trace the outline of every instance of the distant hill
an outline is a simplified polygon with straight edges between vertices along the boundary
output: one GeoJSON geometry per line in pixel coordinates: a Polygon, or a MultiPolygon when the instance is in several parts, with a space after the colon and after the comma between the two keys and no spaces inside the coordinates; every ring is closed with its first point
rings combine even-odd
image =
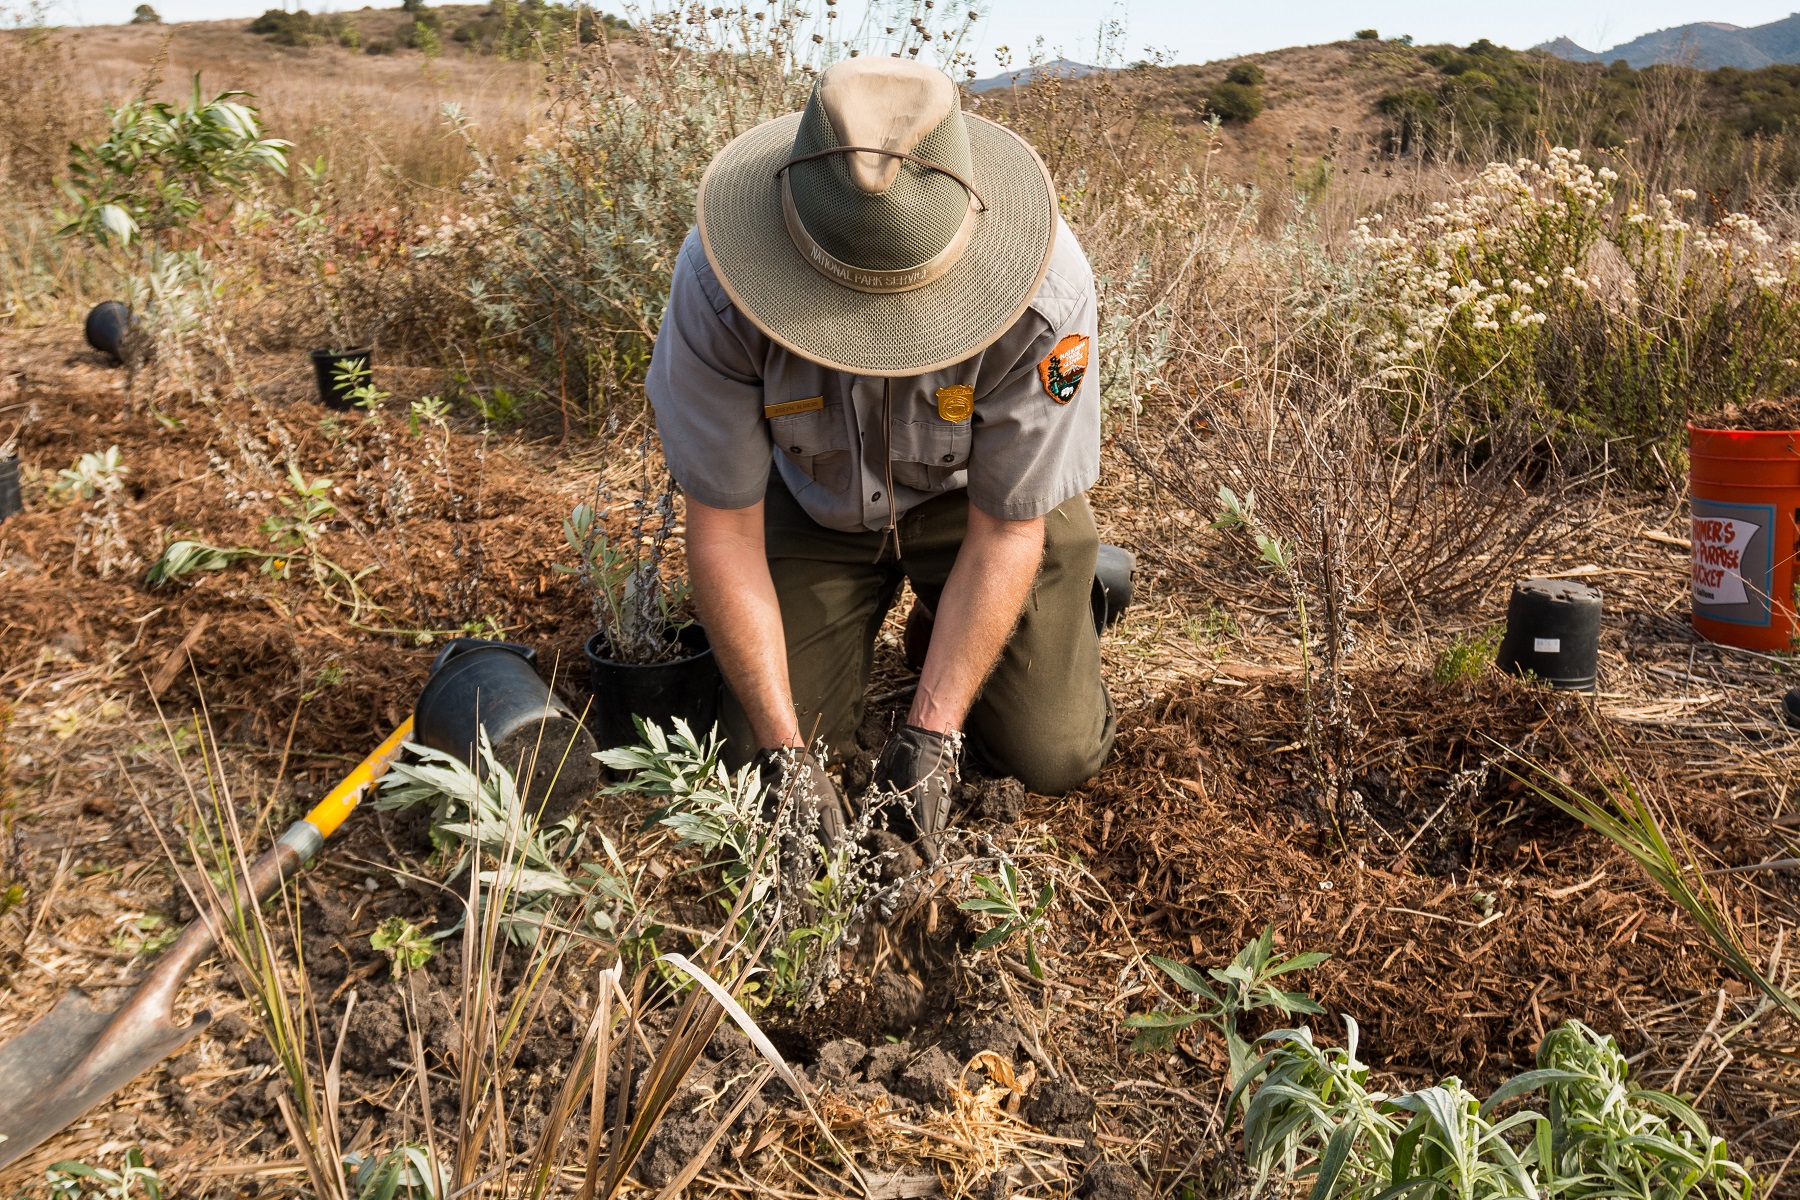
{"type": "Polygon", "coordinates": [[[1564,36],[1535,48],[1571,61],[1610,63],[1622,59],[1636,69],[1656,64],[1682,64],[1705,70],[1729,66],[1752,70],[1772,65],[1800,63],[1800,13],[1756,27],[1742,27],[1716,22],[1698,22],[1657,31],[1603,51],[1589,51],[1564,36]]]}
{"type": "Polygon", "coordinates": [[[977,93],[1019,84],[1025,85],[1040,77],[1076,78],[1100,72],[1103,68],[1059,58],[1015,71],[1008,71],[972,82],[969,86],[970,91],[977,93]]]}

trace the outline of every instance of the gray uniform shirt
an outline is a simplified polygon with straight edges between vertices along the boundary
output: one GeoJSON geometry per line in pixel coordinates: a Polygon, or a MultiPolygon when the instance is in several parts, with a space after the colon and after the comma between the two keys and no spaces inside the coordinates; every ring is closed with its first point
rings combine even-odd
{"type": "MultiPolygon", "coordinates": [[[[690,233],[681,250],[646,383],[669,468],[684,492],[705,505],[727,509],[748,507],[763,498],[772,460],[801,507],[819,524],[839,531],[882,530],[888,522],[887,447],[881,435],[884,379],[842,373],[806,360],[773,342],[734,308],[706,259],[697,234],[690,233]]],[[[952,368],[893,381],[892,461],[894,513],[901,513],[942,493],[967,488],[970,502],[992,517],[1018,521],[1042,516],[1094,484],[1099,470],[1100,426],[1099,378],[1091,362],[1096,331],[1096,299],[1091,269],[1072,232],[1060,222],[1048,272],[1024,315],[996,343],[952,368]]]]}

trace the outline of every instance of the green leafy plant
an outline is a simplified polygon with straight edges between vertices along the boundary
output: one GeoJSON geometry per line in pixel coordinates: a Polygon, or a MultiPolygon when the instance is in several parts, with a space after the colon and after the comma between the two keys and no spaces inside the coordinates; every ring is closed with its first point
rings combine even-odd
{"type": "Polygon", "coordinates": [[[991,875],[974,874],[970,882],[980,894],[959,903],[958,910],[987,914],[1000,918],[998,923],[978,937],[972,948],[982,951],[999,947],[1015,936],[1022,935],[1027,966],[1034,978],[1043,979],[1046,975],[1036,947],[1037,938],[1045,927],[1047,915],[1056,900],[1054,881],[1046,881],[1034,898],[1011,859],[1000,857],[998,871],[991,875]]]}
{"type": "Polygon", "coordinates": [[[1261,1008],[1275,1008],[1287,1016],[1296,1013],[1319,1014],[1325,1010],[1304,993],[1287,991],[1275,986],[1271,981],[1285,975],[1317,966],[1331,958],[1329,954],[1310,950],[1290,957],[1278,954],[1274,947],[1274,928],[1271,923],[1254,942],[1243,947],[1227,967],[1209,969],[1204,976],[1191,966],[1153,955],[1150,959],[1163,973],[1204,1006],[1189,1002],[1176,1010],[1159,1010],[1126,1018],[1125,1027],[1139,1031],[1131,1046],[1134,1051],[1151,1052],[1167,1046],[1180,1032],[1200,1021],[1212,1026],[1225,1037],[1229,1058],[1229,1080],[1235,1084],[1246,1076],[1254,1059],[1252,1046],[1237,1029],[1242,1015],[1261,1008]]]}
{"type": "Polygon", "coordinates": [[[408,427],[411,434],[417,438],[427,426],[447,433],[448,425],[449,405],[439,396],[426,396],[412,402],[408,409],[408,427]]]}
{"type": "Polygon", "coordinates": [[[179,927],[171,927],[167,917],[154,913],[149,913],[127,922],[109,938],[109,944],[116,950],[134,955],[153,954],[171,944],[179,934],[179,927]]]}
{"type": "Polygon", "coordinates": [[[767,793],[758,770],[750,763],[733,773],[723,763],[723,743],[716,729],[701,737],[679,716],[666,734],[655,722],[634,719],[641,740],[636,745],[601,751],[599,760],[623,779],[607,789],[608,794],[636,793],[666,801],[646,819],[645,827],[662,826],[677,834],[680,845],[725,858],[728,879],[735,878],[761,851],[759,828],[767,793]]]}
{"type": "Polygon", "coordinates": [[[201,214],[212,197],[242,192],[263,170],[285,175],[289,142],[264,138],[256,109],[240,101],[251,94],[233,89],[205,98],[197,72],[187,106],[139,98],[109,112],[108,136],[92,146],[74,146],[65,191],[76,207],[60,231],[124,249],[149,234],[184,227],[201,214]]]}
{"type": "Polygon", "coordinates": [[[1667,1092],[1636,1087],[1631,1081],[1629,1063],[1614,1039],[1572,1020],[1549,1032],[1538,1052],[1537,1070],[1548,1105],[1548,1123],[1551,1135],[1548,1154],[1539,1143],[1539,1172],[1546,1191],[1579,1196],[1612,1195],[1657,1197],[1750,1195],[1753,1183],[1745,1168],[1730,1158],[1726,1141],[1712,1134],[1693,1107],[1667,1092]]]}
{"type": "Polygon", "coordinates": [[[71,467],[59,469],[57,478],[50,486],[50,495],[65,500],[80,499],[84,500],[107,499],[115,495],[123,488],[124,478],[131,470],[123,462],[119,446],[114,445],[102,452],[83,452],[71,467]]]}
{"type": "Polygon", "coordinates": [[[723,746],[716,729],[701,738],[679,717],[668,734],[652,722],[638,721],[640,744],[601,752],[601,762],[624,778],[608,792],[646,795],[664,801],[646,820],[645,828],[661,827],[676,834],[681,846],[699,851],[719,873],[723,890],[742,912],[737,934],[745,944],[764,947],[758,962],[768,973],[754,985],[759,1002],[799,1006],[817,996],[819,985],[837,971],[837,954],[880,889],[881,863],[863,841],[866,825],[847,831],[829,851],[818,839],[815,816],[798,811],[768,789],[754,763],[733,772],[722,762],[723,746]],[[758,870],[758,863],[778,857],[780,871],[758,870]]]}
{"type": "Polygon", "coordinates": [[[441,1200],[448,1192],[445,1168],[432,1157],[428,1146],[401,1145],[378,1157],[354,1153],[345,1155],[346,1179],[353,1200],[441,1200]]]}
{"type": "Polygon", "coordinates": [[[50,1200],[130,1200],[134,1197],[142,1197],[146,1200],[163,1200],[163,1184],[157,1172],[147,1166],[142,1149],[134,1146],[126,1150],[121,1168],[116,1171],[69,1160],[59,1162],[48,1168],[47,1179],[50,1200]]]}
{"type": "Polygon", "coordinates": [[[333,365],[333,381],[353,406],[363,409],[372,415],[392,394],[379,388],[374,382],[372,368],[366,359],[346,358],[335,361],[333,365]]]}
{"type": "Polygon", "coordinates": [[[1260,89],[1254,85],[1228,79],[1213,85],[1206,97],[1207,110],[1227,122],[1235,124],[1248,124],[1260,116],[1264,108],[1264,100],[1260,89]]]}
{"type": "MultiPolygon", "coordinates": [[[[605,861],[588,859],[589,836],[574,815],[550,825],[538,824],[542,801],[521,795],[512,770],[497,760],[484,732],[479,747],[479,772],[454,756],[414,744],[415,762],[394,764],[373,807],[394,810],[425,804],[432,806],[432,838],[439,848],[458,852],[453,872],[474,869],[485,896],[502,898],[506,910],[496,918],[502,931],[516,944],[534,944],[547,930],[560,934],[617,935],[643,922],[627,871],[610,839],[602,834],[597,839],[605,861]],[[573,927],[557,923],[571,910],[576,914],[573,927]]],[[[545,753],[560,753],[560,747],[545,747],[545,753]]]]}
{"type": "Polygon", "coordinates": [[[1638,1200],[1682,1200],[1687,1196],[1747,1200],[1754,1188],[1750,1175],[1689,1106],[1668,1094],[1632,1087],[1626,1062],[1614,1041],[1573,1020],[1549,1033],[1539,1051],[1536,1068],[1506,1081],[1483,1102],[1452,1076],[1431,1087],[1395,1096],[1368,1089],[1370,1068],[1357,1058],[1358,1025],[1346,1015],[1346,1046],[1320,1047],[1308,1027],[1276,1031],[1261,1040],[1271,1048],[1236,1085],[1227,1103],[1228,1116],[1244,1101],[1245,1154],[1257,1175],[1252,1194],[1260,1193],[1275,1173],[1301,1184],[1310,1180],[1312,1200],[1419,1197],[1423,1200],[1546,1200],[1551,1197],[1629,1197],[1638,1200]],[[1536,1092],[1547,1102],[1546,1112],[1523,1109],[1501,1116],[1504,1106],[1536,1092]]]}
{"type": "Polygon", "coordinates": [[[642,444],[643,471],[637,493],[630,503],[631,520],[623,537],[609,537],[604,525],[608,513],[587,503],[577,504],[563,524],[564,541],[577,555],[578,565],[557,567],[558,572],[578,576],[589,589],[595,622],[605,639],[607,656],[622,663],[647,663],[664,661],[690,653],[674,635],[686,622],[677,615],[689,597],[687,583],[666,573],[668,548],[675,526],[672,479],[651,467],[648,441],[642,444]]]}
{"type": "Polygon", "coordinates": [[[437,954],[434,940],[418,926],[398,916],[390,916],[370,936],[371,949],[386,955],[390,961],[392,978],[399,979],[425,966],[437,954]]]}
{"type": "MultiPolygon", "coordinates": [[[[268,517],[260,527],[279,551],[308,551],[327,530],[329,521],[338,515],[337,507],[329,498],[334,481],[323,477],[307,480],[296,467],[289,465],[289,483],[295,495],[280,498],[285,514],[268,517]]],[[[274,556],[266,569],[277,578],[287,578],[288,557],[274,556]]]]}
{"type": "Polygon", "coordinates": [[[340,515],[336,505],[330,498],[334,481],[320,476],[309,480],[291,463],[288,469],[288,482],[294,495],[279,497],[284,512],[266,518],[259,526],[275,547],[274,553],[259,552],[263,572],[276,580],[290,579],[295,561],[304,562],[312,580],[329,599],[350,609],[356,618],[374,606],[359,586],[361,580],[378,568],[374,563],[353,573],[325,554],[321,544],[332,520],[340,515]]]}
{"type": "Polygon", "coordinates": [[[1432,676],[1436,682],[1449,686],[1465,686],[1479,679],[1497,651],[1503,632],[1499,627],[1471,634],[1459,635],[1439,652],[1434,662],[1432,676]]]}
{"type": "Polygon", "coordinates": [[[148,569],[145,578],[146,585],[155,588],[204,571],[221,570],[246,557],[268,558],[264,552],[238,547],[220,547],[192,539],[181,539],[170,543],[148,569]]]}

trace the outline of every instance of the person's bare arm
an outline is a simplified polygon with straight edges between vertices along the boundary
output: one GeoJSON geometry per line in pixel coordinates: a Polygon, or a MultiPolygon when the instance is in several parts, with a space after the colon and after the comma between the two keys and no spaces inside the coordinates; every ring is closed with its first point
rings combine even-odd
{"type": "Polygon", "coordinates": [[[716,509],[688,497],[687,502],[687,558],[694,599],[725,679],[746,714],[761,748],[805,745],[794,713],[781,614],[765,552],[763,503],[740,509],[716,509]]]}
{"type": "Polygon", "coordinates": [[[930,646],[907,723],[938,733],[958,731],[981,685],[998,659],[1028,599],[1043,554],[1044,520],[1008,521],[989,516],[970,505],[966,535],[938,604],[930,646]]]}

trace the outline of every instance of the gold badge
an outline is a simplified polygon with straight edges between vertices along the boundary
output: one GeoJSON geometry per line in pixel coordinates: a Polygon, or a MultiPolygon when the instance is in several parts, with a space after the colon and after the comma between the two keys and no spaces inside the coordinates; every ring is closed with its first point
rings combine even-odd
{"type": "Polygon", "coordinates": [[[935,394],[938,414],[942,420],[952,423],[959,423],[967,420],[972,416],[974,391],[972,385],[956,384],[937,389],[935,394]]]}

